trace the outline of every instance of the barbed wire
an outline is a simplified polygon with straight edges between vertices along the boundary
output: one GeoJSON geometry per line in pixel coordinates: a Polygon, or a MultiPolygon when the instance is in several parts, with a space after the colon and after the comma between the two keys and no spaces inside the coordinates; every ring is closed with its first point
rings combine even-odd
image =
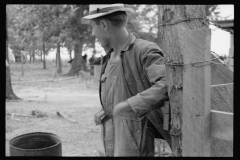
{"type": "Polygon", "coordinates": [[[158,27],[163,26],[172,25],[183,22],[189,21],[193,19],[202,19],[202,20],[206,18],[204,17],[193,17],[191,18],[182,20],[178,20],[174,22],[170,23],[163,23],[159,25],[158,26],[158,27]]]}
{"type": "MultiPolygon", "coordinates": [[[[175,66],[185,66],[189,65],[197,67],[206,65],[210,64],[214,63],[212,64],[227,65],[225,64],[224,63],[220,61],[222,63],[218,63],[213,60],[217,59],[221,60],[220,56],[214,52],[212,51],[210,52],[215,53],[218,57],[210,59],[212,60],[206,61],[199,61],[187,63],[183,64],[185,63],[175,63],[177,62],[170,63],[169,60],[165,59],[165,63],[163,63],[168,65],[175,66]]],[[[234,58],[234,56],[232,57],[225,57],[228,58],[234,58]]]]}
{"type": "Polygon", "coordinates": [[[174,22],[170,23],[163,23],[157,26],[159,27],[161,26],[174,25],[178,23],[190,21],[194,19],[197,20],[195,19],[199,19],[206,22],[210,25],[213,25],[223,30],[232,34],[234,34],[234,31],[232,30],[221,27],[220,25],[209,19],[205,16],[201,17],[193,17],[186,19],[182,20],[178,20],[174,22]]]}
{"type": "Polygon", "coordinates": [[[220,60],[225,61],[220,58],[222,57],[227,59],[228,58],[234,58],[234,56],[230,57],[224,56],[219,56],[216,52],[212,51],[209,51],[214,54],[218,57],[219,57],[220,60]]]}
{"type": "Polygon", "coordinates": [[[207,23],[211,24],[209,23],[210,22],[213,24],[211,25],[213,25],[221,29],[222,30],[223,30],[230,33],[230,34],[234,34],[234,31],[230,29],[227,29],[222,27],[218,24],[209,19],[207,19],[209,22],[207,23]]]}

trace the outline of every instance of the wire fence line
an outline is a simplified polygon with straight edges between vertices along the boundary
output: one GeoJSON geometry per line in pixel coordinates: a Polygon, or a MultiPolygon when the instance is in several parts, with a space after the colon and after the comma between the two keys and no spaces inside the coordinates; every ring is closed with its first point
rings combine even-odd
{"type": "Polygon", "coordinates": [[[174,21],[176,22],[167,23],[163,23],[157,26],[159,27],[163,26],[174,25],[180,23],[189,21],[198,19],[202,21],[203,23],[207,23],[209,25],[213,25],[219,28],[220,29],[230,33],[230,34],[234,34],[234,31],[233,30],[224,28],[220,26],[220,25],[209,19],[205,16],[201,17],[193,17],[186,19],[180,20],[174,21]]]}
{"type": "Polygon", "coordinates": [[[210,21],[212,24],[213,25],[220,29],[230,33],[230,34],[234,34],[234,30],[228,29],[222,27],[218,24],[208,19],[210,25],[210,21]]]}
{"type": "MultiPolygon", "coordinates": [[[[214,58],[210,59],[212,60],[206,61],[199,61],[187,63],[183,64],[185,63],[171,62],[170,63],[170,59],[165,58],[165,63],[163,64],[174,66],[188,66],[186,65],[196,66],[196,67],[210,64],[214,64],[225,65],[227,64],[225,64],[222,62],[221,62],[222,60],[218,54],[212,51],[210,52],[213,53],[218,57],[214,58]],[[218,63],[214,61],[216,59],[221,60],[220,62],[222,63],[218,63]]],[[[234,60],[234,56],[232,57],[225,57],[228,58],[233,58],[234,60]]]]}
{"type": "Polygon", "coordinates": [[[185,63],[173,63],[165,62],[165,64],[173,66],[185,66],[189,65],[197,67],[206,65],[214,63],[212,64],[226,65],[223,63],[218,63],[213,61],[213,60],[218,59],[220,58],[212,58],[211,60],[207,61],[199,61],[187,63],[183,64],[185,63]]]}
{"type": "MultiPolygon", "coordinates": [[[[198,19],[204,23],[207,23],[209,25],[213,25],[220,29],[230,33],[230,34],[234,34],[234,31],[231,29],[227,29],[222,27],[218,24],[211,20],[206,17],[208,16],[204,16],[202,17],[193,17],[186,19],[180,20],[174,21],[176,22],[167,23],[163,23],[159,25],[158,26],[158,27],[165,26],[173,25],[184,22],[188,22],[189,21],[198,19]]],[[[218,54],[212,51],[210,52],[214,54],[218,57],[216,58],[214,58],[209,61],[192,62],[190,63],[185,64],[181,63],[169,63],[169,61],[168,59],[166,63],[165,61],[165,64],[175,66],[183,66],[188,65],[197,66],[201,66],[214,63],[215,64],[222,64],[227,65],[222,62],[223,63],[218,63],[213,61],[214,59],[218,59],[222,61],[223,61],[218,54]]],[[[233,58],[234,60],[234,57],[223,57],[226,58],[233,58]]]]}

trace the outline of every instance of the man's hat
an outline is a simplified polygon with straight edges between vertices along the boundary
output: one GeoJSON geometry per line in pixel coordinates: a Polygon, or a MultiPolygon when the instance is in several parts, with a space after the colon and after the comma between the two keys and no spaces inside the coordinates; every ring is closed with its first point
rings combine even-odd
{"type": "Polygon", "coordinates": [[[106,15],[117,11],[124,11],[128,14],[127,15],[129,19],[134,13],[134,10],[131,8],[127,8],[123,6],[125,5],[121,4],[107,4],[101,5],[103,4],[99,4],[97,5],[89,5],[89,15],[86,16],[81,19],[81,23],[84,24],[89,24],[90,20],[91,19],[92,19],[106,15]]]}

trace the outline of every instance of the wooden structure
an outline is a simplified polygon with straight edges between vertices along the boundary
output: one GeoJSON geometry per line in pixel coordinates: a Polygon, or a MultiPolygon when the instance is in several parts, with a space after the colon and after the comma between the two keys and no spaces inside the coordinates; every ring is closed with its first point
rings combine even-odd
{"type": "Polygon", "coordinates": [[[230,83],[214,85],[211,86],[211,110],[212,108],[211,117],[211,137],[212,135],[211,142],[211,156],[218,157],[232,157],[233,155],[233,85],[233,81],[230,83]]]}
{"type": "MultiPolygon", "coordinates": [[[[233,156],[233,81],[233,77],[232,73],[225,65],[220,63],[216,64],[215,63],[211,64],[210,43],[211,32],[210,29],[199,29],[201,30],[179,31],[180,47],[180,51],[183,57],[182,70],[182,93],[183,91],[182,108],[181,113],[174,113],[177,114],[181,114],[178,133],[173,131],[173,136],[181,136],[181,143],[179,147],[182,151],[181,156],[205,156],[209,157],[224,156],[233,156]],[[210,71],[212,67],[214,70],[210,71]]],[[[171,69],[175,66],[181,66],[181,64],[177,64],[171,63],[171,69]]],[[[172,108],[172,112],[179,111],[172,108]]]]}
{"type": "MultiPolygon", "coordinates": [[[[234,34],[231,34],[230,43],[229,53],[228,57],[230,57],[230,58],[227,58],[227,64],[230,70],[233,71],[234,71],[234,58],[231,58],[232,57],[234,57],[234,34]]],[[[222,27],[223,28],[234,31],[234,21],[232,20],[225,20],[223,21],[215,21],[215,23],[216,23],[222,27]]]]}
{"type": "Polygon", "coordinates": [[[159,30],[158,34],[159,40],[159,45],[165,54],[166,62],[166,77],[168,85],[168,90],[171,114],[170,132],[172,139],[172,150],[173,156],[179,157],[194,156],[200,157],[221,156],[232,156],[233,113],[228,110],[221,110],[221,108],[233,108],[231,101],[233,94],[233,78],[233,73],[222,63],[217,63],[218,60],[214,58],[210,51],[211,37],[211,31],[208,26],[208,21],[204,18],[206,14],[205,5],[159,5],[159,30]],[[220,102],[215,96],[216,94],[222,98],[220,102]],[[225,107],[221,106],[225,103],[225,107]]]}

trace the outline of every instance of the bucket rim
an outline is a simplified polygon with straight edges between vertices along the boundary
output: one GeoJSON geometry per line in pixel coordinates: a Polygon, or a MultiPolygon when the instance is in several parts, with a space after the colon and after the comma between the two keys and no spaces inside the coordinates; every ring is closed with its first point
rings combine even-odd
{"type": "Polygon", "coordinates": [[[62,143],[61,137],[60,137],[57,135],[53,133],[43,132],[31,132],[33,133],[28,133],[17,136],[13,138],[9,141],[9,146],[17,150],[32,151],[32,150],[36,151],[41,150],[45,150],[51,148],[60,144],[61,144],[61,141],[62,143]],[[11,144],[12,141],[18,138],[29,135],[33,135],[34,134],[43,134],[48,135],[46,134],[53,136],[54,136],[59,139],[59,142],[51,146],[39,149],[24,149],[16,147],[12,145],[11,144]]]}

